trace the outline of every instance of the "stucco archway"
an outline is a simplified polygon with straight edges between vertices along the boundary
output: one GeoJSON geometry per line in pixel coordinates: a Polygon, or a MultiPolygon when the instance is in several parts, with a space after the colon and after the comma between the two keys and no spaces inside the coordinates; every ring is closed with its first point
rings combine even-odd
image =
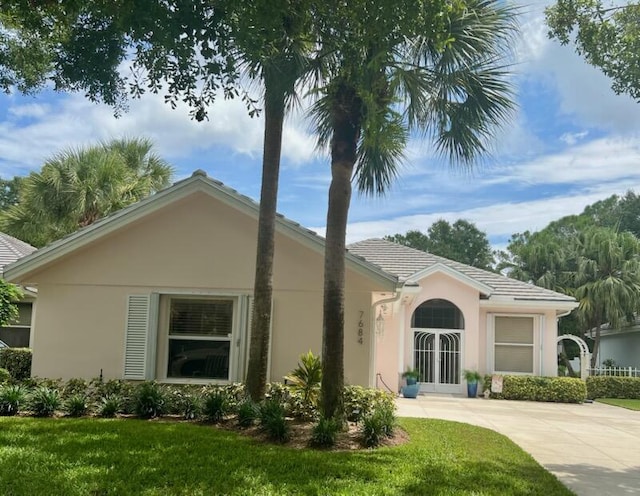
{"type": "Polygon", "coordinates": [[[557,337],[557,343],[565,339],[571,340],[578,344],[580,351],[580,377],[585,380],[589,374],[589,370],[591,355],[587,344],[584,340],[579,337],[575,335],[569,334],[564,334],[557,337]]]}

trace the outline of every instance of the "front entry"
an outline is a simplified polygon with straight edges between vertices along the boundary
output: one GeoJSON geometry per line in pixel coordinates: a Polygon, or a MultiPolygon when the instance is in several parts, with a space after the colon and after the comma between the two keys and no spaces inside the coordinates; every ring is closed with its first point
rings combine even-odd
{"type": "Polygon", "coordinates": [[[419,373],[420,392],[453,393],[461,393],[462,336],[460,330],[448,329],[435,329],[431,330],[414,330],[414,364],[419,373]]]}

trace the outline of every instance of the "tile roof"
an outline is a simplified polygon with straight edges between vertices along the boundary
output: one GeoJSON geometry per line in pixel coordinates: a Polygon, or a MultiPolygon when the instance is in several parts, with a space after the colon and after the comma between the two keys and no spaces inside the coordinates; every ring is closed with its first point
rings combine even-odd
{"type": "Polygon", "coordinates": [[[395,243],[381,239],[369,239],[352,244],[347,247],[350,253],[357,255],[378,266],[387,272],[398,277],[399,281],[404,282],[411,278],[415,274],[434,265],[439,263],[493,289],[491,297],[506,297],[521,300],[555,301],[560,302],[574,302],[574,298],[563,294],[487,271],[395,243]]]}
{"type": "Polygon", "coordinates": [[[16,261],[21,258],[35,251],[36,248],[18,239],[3,233],[0,233],[0,274],[5,266],[16,261]]]}

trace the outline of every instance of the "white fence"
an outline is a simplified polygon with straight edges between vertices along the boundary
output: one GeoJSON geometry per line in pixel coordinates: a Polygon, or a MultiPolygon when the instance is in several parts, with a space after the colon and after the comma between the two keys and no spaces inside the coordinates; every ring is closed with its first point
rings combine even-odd
{"type": "Polygon", "coordinates": [[[589,376],[608,376],[631,377],[640,377],[640,369],[631,367],[598,367],[594,368],[588,368],[589,376]]]}

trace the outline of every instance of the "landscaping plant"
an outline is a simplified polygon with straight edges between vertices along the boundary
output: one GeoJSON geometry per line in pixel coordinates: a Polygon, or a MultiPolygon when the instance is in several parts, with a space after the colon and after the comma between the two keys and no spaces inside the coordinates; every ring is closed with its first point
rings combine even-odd
{"type": "Polygon", "coordinates": [[[302,396],[303,402],[317,407],[318,398],[320,390],[320,386],[322,378],[322,367],[321,358],[310,351],[300,356],[300,360],[297,367],[285,378],[294,390],[299,392],[302,396]]]}
{"type": "Polygon", "coordinates": [[[338,432],[341,430],[341,423],[337,420],[332,418],[328,418],[321,417],[313,427],[311,439],[311,445],[317,447],[330,447],[335,445],[338,432]]]}
{"type": "Polygon", "coordinates": [[[365,416],[362,426],[362,432],[363,444],[367,447],[375,447],[379,445],[384,438],[392,437],[395,427],[397,421],[395,415],[394,408],[386,405],[380,405],[375,408],[371,414],[365,416]]]}
{"type": "Polygon", "coordinates": [[[289,439],[289,426],[286,421],[285,408],[277,399],[267,399],[260,405],[259,418],[261,429],[267,434],[268,438],[274,441],[284,443],[289,439]]]}
{"type": "Polygon", "coordinates": [[[98,404],[97,411],[100,416],[106,418],[111,418],[115,417],[120,410],[122,402],[120,397],[114,394],[110,394],[101,398],[98,404]]]}
{"type": "Polygon", "coordinates": [[[72,395],[67,398],[64,404],[64,408],[67,414],[72,417],[80,417],[86,414],[88,410],[88,404],[87,397],[83,394],[77,393],[72,395]]]}
{"type": "Polygon", "coordinates": [[[160,385],[153,381],[140,383],[135,391],[133,399],[134,411],[137,415],[143,418],[155,418],[165,413],[167,407],[166,394],[160,385]]]}
{"type": "Polygon", "coordinates": [[[49,417],[53,416],[55,412],[61,405],[61,400],[58,390],[43,386],[39,386],[32,391],[29,397],[28,403],[29,407],[35,416],[40,417],[49,417]]]}
{"type": "Polygon", "coordinates": [[[240,403],[237,413],[237,422],[240,427],[250,427],[254,423],[257,418],[259,413],[259,409],[257,405],[248,397],[244,402],[240,403]]]}
{"type": "Polygon", "coordinates": [[[230,410],[229,400],[226,392],[221,389],[215,389],[204,395],[203,406],[203,416],[209,421],[216,423],[221,422],[224,418],[224,416],[228,414],[230,410]]]}
{"type": "Polygon", "coordinates": [[[18,414],[20,410],[20,406],[24,403],[26,396],[26,391],[21,385],[5,385],[0,387],[0,416],[13,416],[18,414]]]}

